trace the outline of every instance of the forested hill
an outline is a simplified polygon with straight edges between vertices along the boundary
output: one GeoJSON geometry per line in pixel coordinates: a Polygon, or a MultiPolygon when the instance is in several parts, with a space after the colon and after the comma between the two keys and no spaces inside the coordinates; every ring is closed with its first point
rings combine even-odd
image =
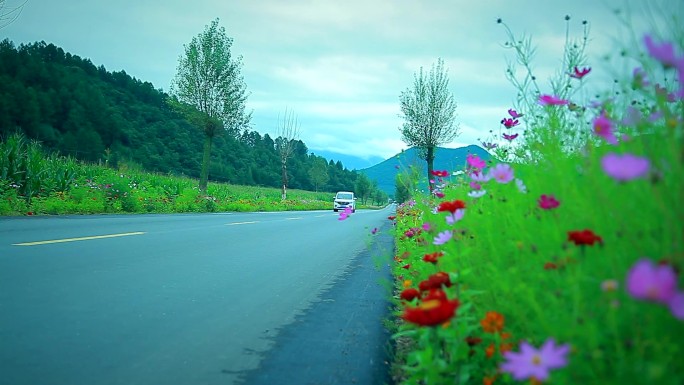
{"type": "MultiPolygon", "coordinates": [[[[0,136],[4,137],[13,132],[22,132],[29,138],[38,140],[48,149],[86,161],[106,163],[113,167],[124,162],[151,171],[199,177],[204,134],[168,106],[168,95],[148,83],[131,77],[125,71],[109,72],[102,65],[96,66],[89,59],[70,54],[55,46],[44,42],[16,46],[7,39],[0,43],[0,136]]],[[[275,148],[275,139],[253,130],[247,130],[235,137],[220,135],[214,141],[209,179],[239,184],[279,187],[281,182],[280,160],[275,148]]],[[[344,168],[341,162],[332,163],[310,153],[303,141],[296,141],[294,154],[288,163],[290,188],[329,191],[353,189],[357,174],[344,168]]]]}

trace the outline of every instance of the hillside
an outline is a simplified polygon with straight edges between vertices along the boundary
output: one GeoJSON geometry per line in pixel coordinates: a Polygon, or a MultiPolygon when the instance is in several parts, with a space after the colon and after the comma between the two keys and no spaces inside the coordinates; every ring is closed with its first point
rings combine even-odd
{"type": "MultiPolygon", "coordinates": [[[[110,72],[102,65],[97,66],[88,59],[69,53],[54,45],[40,42],[15,46],[10,40],[0,41],[0,140],[16,132],[40,142],[44,148],[88,162],[105,164],[113,168],[123,166],[161,173],[199,177],[204,134],[169,106],[169,96],[149,83],[131,77],[124,71],[110,72]]],[[[249,128],[234,135],[222,134],[214,139],[209,175],[210,180],[235,184],[277,187],[281,186],[281,164],[276,148],[277,139],[249,128]]],[[[310,154],[306,144],[299,140],[294,143],[294,153],[288,162],[289,187],[295,189],[332,191],[352,189],[358,174],[344,167],[342,163],[310,154]],[[312,168],[316,175],[327,174],[325,181],[313,177],[312,168]]]]}
{"type": "MultiPolygon", "coordinates": [[[[397,174],[406,170],[411,166],[416,167],[420,169],[421,175],[425,175],[427,166],[425,160],[419,157],[418,149],[414,148],[410,148],[374,166],[360,170],[358,171],[366,175],[369,179],[377,181],[379,189],[392,197],[395,193],[395,178],[397,174]]],[[[435,156],[434,169],[453,171],[462,169],[466,162],[466,158],[469,153],[473,153],[483,159],[487,160],[491,157],[489,153],[481,147],[474,145],[458,148],[448,148],[438,147],[435,156]]]]}

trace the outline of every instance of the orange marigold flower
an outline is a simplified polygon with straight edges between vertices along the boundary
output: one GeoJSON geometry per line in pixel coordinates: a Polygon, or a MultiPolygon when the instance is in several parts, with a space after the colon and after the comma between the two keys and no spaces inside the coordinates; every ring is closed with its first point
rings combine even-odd
{"type": "Polygon", "coordinates": [[[496,375],[494,376],[485,376],[483,379],[483,385],[493,385],[496,379],[496,375]]]}
{"type": "Polygon", "coordinates": [[[409,288],[412,284],[413,283],[412,280],[408,279],[403,281],[403,287],[405,288],[409,288]]]}
{"type": "Polygon", "coordinates": [[[481,325],[484,331],[488,333],[497,333],[502,331],[504,326],[504,316],[498,312],[492,311],[488,311],[485,316],[481,321],[481,325]]]}
{"type": "Polygon", "coordinates": [[[437,264],[439,258],[443,256],[445,254],[442,252],[433,252],[435,253],[425,254],[422,260],[429,263],[437,264]]]}
{"type": "Polygon", "coordinates": [[[512,350],[513,346],[513,344],[511,343],[502,343],[501,345],[500,343],[499,349],[502,355],[507,352],[512,350]]]}
{"type": "Polygon", "coordinates": [[[495,352],[495,348],[494,344],[491,344],[486,348],[485,353],[487,358],[491,358],[494,354],[495,352]]]}

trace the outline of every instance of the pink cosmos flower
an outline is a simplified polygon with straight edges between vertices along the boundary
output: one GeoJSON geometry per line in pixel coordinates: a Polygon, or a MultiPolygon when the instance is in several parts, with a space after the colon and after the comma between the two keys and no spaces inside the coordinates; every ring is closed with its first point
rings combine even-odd
{"type": "Polygon", "coordinates": [[[352,209],[349,207],[347,207],[341,212],[340,213],[338,220],[342,221],[343,220],[347,219],[352,213],[352,209]]]}
{"type": "Polygon", "coordinates": [[[646,158],[633,155],[628,153],[621,155],[613,153],[607,153],[601,160],[601,166],[605,173],[612,178],[620,182],[625,182],[637,178],[643,177],[648,174],[650,167],[650,161],[646,158]]]}
{"type": "Polygon", "coordinates": [[[432,228],[431,224],[428,222],[426,222],[421,225],[423,231],[429,232],[432,228]]]}
{"type": "Polygon", "coordinates": [[[501,124],[502,124],[507,128],[511,128],[516,126],[520,123],[519,122],[516,118],[515,120],[511,118],[505,118],[501,120],[501,124]]]}
{"type": "Polygon", "coordinates": [[[650,35],[644,35],[644,43],[646,47],[649,54],[655,59],[661,62],[662,65],[666,68],[670,68],[677,67],[678,63],[678,59],[674,51],[674,46],[672,43],[664,42],[660,44],[655,43],[650,35]]]}
{"type": "Polygon", "coordinates": [[[468,154],[466,159],[469,166],[475,169],[481,170],[482,169],[486,167],[486,162],[482,159],[477,156],[479,155],[468,154]]]}
{"type": "Polygon", "coordinates": [[[481,189],[483,187],[478,182],[472,181],[468,184],[470,184],[471,189],[476,190],[476,191],[481,189]]]}
{"type": "Polygon", "coordinates": [[[538,202],[539,207],[545,210],[548,210],[557,208],[560,204],[560,202],[552,195],[550,195],[542,194],[539,199],[538,202]]]}
{"type": "Polygon", "coordinates": [[[668,304],[676,296],[677,276],[673,268],[668,265],[658,265],[646,258],[642,258],[635,263],[629,270],[626,280],[627,291],[633,298],[663,303],[668,304]]]}
{"type": "Polygon", "coordinates": [[[436,197],[440,198],[444,198],[445,196],[445,194],[440,190],[434,190],[433,193],[436,197]]]}
{"type": "Polygon", "coordinates": [[[465,209],[457,209],[452,213],[448,213],[447,217],[446,215],[446,220],[447,224],[452,225],[462,219],[464,215],[465,209]]]}
{"type": "Polygon", "coordinates": [[[539,99],[539,103],[544,106],[551,105],[566,105],[570,102],[568,100],[562,99],[556,96],[552,95],[544,94],[545,95],[540,95],[539,99]]]}
{"type": "Polygon", "coordinates": [[[440,232],[434,239],[433,244],[436,245],[441,245],[446,243],[451,239],[453,235],[452,231],[447,230],[447,231],[440,232]]]}
{"type": "Polygon", "coordinates": [[[581,79],[588,74],[591,70],[591,68],[589,68],[585,67],[581,70],[580,71],[576,65],[574,68],[574,73],[570,73],[569,76],[573,78],[580,79],[581,79]]]}
{"type": "Polygon", "coordinates": [[[415,234],[416,233],[412,230],[414,229],[409,229],[405,231],[404,234],[407,238],[412,238],[415,234]]]}
{"type": "Polygon", "coordinates": [[[523,114],[519,114],[516,110],[512,109],[509,109],[508,112],[512,119],[517,119],[523,116],[523,114]]]}
{"type": "Polygon", "coordinates": [[[594,119],[593,126],[595,134],[604,138],[606,142],[613,145],[617,144],[617,139],[614,134],[614,125],[611,119],[606,116],[605,111],[603,111],[600,115],[594,119]]]}
{"type": "Polygon", "coordinates": [[[508,352],[504,353],[505,362],[500,367],[501,371],[511,373],[514,378],[519,381],[531,378],[535,378],[538,381],[545,381],[549,376],[549,370],[561,368],[567,366],[567,355],[571,347],[567,344],[557,346],[554,339],[548,339],[539,350],[538,350],[526,342],[520,343],[520,352],[508,352]]]}
{"type": "Polygon", "coordinates": [[[511,135],[509,135],[505,133],[503,133],[503,138],[508,141],[511,142],[519,136],[519,134],[518,133],[511,135]]]}
{"type": "Polygon", "coordinates": [[[498,183],[506,184],[513,180],[514,175],[513,170],[508,164],[500,163],[495,166],[489,171],[490,177],[495,179],[498,183]]]}

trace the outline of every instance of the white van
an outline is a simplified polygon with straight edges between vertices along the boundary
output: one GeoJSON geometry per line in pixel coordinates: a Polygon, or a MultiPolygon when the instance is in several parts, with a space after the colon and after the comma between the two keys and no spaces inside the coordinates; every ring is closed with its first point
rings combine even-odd
{"type": "Polygon", "coordinates": [[[355,212],[356,207],[355,204],[356,198],[353,192],[343,191],[339,191],[334,198],[334,202],[333,209],[335,213],[339,210],[343,210],[347,208],[347,207],[351,207],[352,212],[355,212]]]}

